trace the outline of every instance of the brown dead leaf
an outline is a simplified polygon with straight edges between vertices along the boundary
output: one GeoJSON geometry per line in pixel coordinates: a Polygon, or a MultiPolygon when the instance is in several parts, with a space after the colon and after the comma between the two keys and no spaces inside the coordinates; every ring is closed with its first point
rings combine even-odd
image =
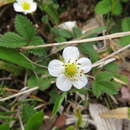
{"type": "Polygon", "coordinates": [[[55,125],[57,128],[61,128],[61,127],[65,126],[65,124],[66,116],[64,115],[60,115],[56,120],[55,125]]]}
{"type": "Polygon", "coordinates": [[[99,114],[101,118],[110,118],[123,119],[128,119],[128,108],[126,107],[121,107],[123,108],[119,108],[107,111],[108,112],[104,112],[100,114],[99,114]]]}
{"type": "Polygon", "coordinates": [[[89,106],[89,110],[90,114],[92,117],[94,121],[97,128],[97,130],[122,130],[122,120],[118,119],[108,118],[110,119],[106,118],[101,118],[100,114],[102,113],[106,113],[111,110],[108,109],[108,108],[100,104],[90,104],[89,106]]]}

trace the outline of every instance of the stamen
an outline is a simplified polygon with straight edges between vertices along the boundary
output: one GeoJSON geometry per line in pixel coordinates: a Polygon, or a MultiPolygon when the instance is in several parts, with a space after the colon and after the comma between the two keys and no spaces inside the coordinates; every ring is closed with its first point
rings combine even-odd
{"type": "Polygon", "coordinates": [[[25,10],[29,10],[30,8],[30,4],[27,2],[22,2],[22,8],[25,10]]]}
{"type": "Polygon", "coordinates": [[[73,78],[77,73],[78,72],[78,68],[77,64],[73,63],[69,63],[65,64],[65,75],[70,78],[73,78]]]}

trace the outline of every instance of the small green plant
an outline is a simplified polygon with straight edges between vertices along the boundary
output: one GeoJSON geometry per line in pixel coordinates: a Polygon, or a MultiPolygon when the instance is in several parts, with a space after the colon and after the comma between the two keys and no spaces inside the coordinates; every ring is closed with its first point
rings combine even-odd
{"type": "Polygon", "coordinates": [[[122,3],[128,2],[128,0],[102,0],[97,3],[99,4],[97,4],[95,9],[96,13],[101,14],[106,14],[111,13],[113,15],[120,15],[122,12],[122,7],[123,9],[122,3]]]}
{"type": "MultiPolygon", "coordinates": [[[[126,11],[125,15],[127,15],[121,18],[120,16],[123,12],[124,14],[123,10],[123,4],[126,4],[127,6],[128,0],[102,0],[98,2],[95,8],[96,15],[97,14],[101,14],[105,16],[106,16],[106,20],[105,18],[106,24],[107,26],[111,26],[111,24],[113,24],[111,30],[110,28],[110,32],[114,32],[123,31],[123,32],[130,31],[130,26],[129,21],[130,23],[130,17],[129,19],[128,15],[126,11]],[[115,19],[112,18],[115,17],[115,19]],[[117,20],[118,18],[118,22],[117,20]]],[[[123,45],[127,45],[129,44],[130,36],[128,36],[120,38],[119,43],[120,45],[125,46],[123,45]]],[[[108,28],[109,30],[109,27],[108,28]]]]}
{"type": "MultiPolygon", "coordinates": [[[[0,120],[3,124],[0,125],[0,130],[6,130],[20,128],[20,127],[26,130],[39,130],[41,126],[45,125],[47,120],[50,124],[58,124],[60,113],[64,118],[64,112],[74,122],[65,130],[76,130],[84,127],[86,120],[86,110],[93,99],[98,102],[100,98],[103,102],[107,100],[111,101],[111,95],[119,94],[120,89],[123,85],[127,86],[128,82],[128,77],[120,73],[120,68],[118,63],[114,62],[107,64],[104,59],[101,65],[97,65],[103,57],[110,54],[114,51],[113,46],[108,46],[102,51],[97,51],[97,44],[102,44],[102,41],[98,41],[83,43],[79,42],[80,40],[88,38],[94,38],[105,33],[108,34],[121,31],[124,32],[130,31],[130,18],[128,14],[124,13],[124,6],[127,4],[128,0],[100,0],[95,7],[95,13],[104,16],[104,25],[90,31],[84,33],[84,32],[78,25],[75,21],[65,21],[61,24],[61,15],[63,18],[64,9],[62,9],[58,3],[58,0],[35,0],[37,1],[29,0],[28,1],[22,0],[18,0],[14,2],[13,0],[6,0],[6,5],[9,2],[13,2],[14,11],[24,14],[16,14],[12,20],[14,24],[10,30],[14,31],[6,31],[0,35],[0,67],[1,77],[4,75],[6,77],[0,79],[0,86],[1,90],[0,95],[1,96],[0,100],[2,112],[0,112],[0,120]],[[79,41],[74,44],[67,41],[79,41]],[[31,92],[34,88],[35,92],[31,92]],[[71,118],[70,114],[74,115],[71,118]],[[123,17],[120,17],[121,13],[123,17]],[[105,99],[102,99],[103,95],[105,99]]],[[[116,40],[116,44],[120,46],[125,46],[129,44],[130,36],[126,36],[116,40]]],[[[114,54],[113,59],[118,60],[114,54]]],[[[108,103],[107,105],[111,104],[112,108],[114,104],[108,103]]],[[[79,25],[83,23],[80,20],[79,25]]],[[[65,118],[61,121],[65,122],[65,118]]],[[[51,125],[49,129],[52,129],[51,125]]],[[[1,6],[3,5],[3,0],[1,6]]],[[[70,9],[66,7],[66,9],[70,9]]],[[[105,44],[106,40],[103,44],[105,44]]],[[[53,129],[57,129],[57,127],[53,129]]]]}

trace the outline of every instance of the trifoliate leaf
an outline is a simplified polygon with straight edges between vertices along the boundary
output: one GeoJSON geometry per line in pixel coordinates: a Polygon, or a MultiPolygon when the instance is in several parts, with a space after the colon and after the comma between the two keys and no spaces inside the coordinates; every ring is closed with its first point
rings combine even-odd
{"type": "Polygon", "coordinates": [[[115,75],[113,73],[109,72],[99,72],[97,75],[96,73],[95,80],[96,81],[92,82],[92,90],[95,96],[99,97],[100,95],[105,93],[110,95],[117,94],[118,91],[121,86],[120,84],[113,81],[113,79],[115,75]]]}
{"type": "Polygon", "coordinates": [[[105,93],[110,95],[117,94],[118,90],[118,89],[120,86],[120,85],[114,82],[110,81],[94,81],[92,84],[92,90],[95,96],[99,97],[101,94],[105,93]]]}

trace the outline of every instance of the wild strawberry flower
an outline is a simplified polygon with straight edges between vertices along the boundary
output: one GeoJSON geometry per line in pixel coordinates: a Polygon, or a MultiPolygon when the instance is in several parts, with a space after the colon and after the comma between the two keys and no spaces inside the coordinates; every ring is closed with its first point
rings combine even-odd
{"type": "Polygon", "coordinates": [[[63,51],[63,53],[62,55],[64,60],[62,61],[55,59],[51,61],[50,62],[48,66],[48,70],[51,76],[57,77],[56,82],[56,84],[57,88],[63,91],[67,91],[71,89],[72,85],[73,86],[78,89],[80,89],[86,86],[88,82],[88,80],[86,76],[85,77],[85,73],[87,73],[91,70],[92,66],[92,65],[91,61],[87,58],[84,57],[80,58],[80,54],[78,48],[73,46],[68,46],[70,47],[66,47],[63,51]]]}
{"type": "Polygon", "coordinates": [[[18,12],[23,12],[25,14],[31,13],[35,11],[37,9],[37,5],[36,2],[35,2],[32,0],[16,0],[16,1],[13,5],[15,11],[18,12]]]}
{"type": "Polygon", "coordinates": [[[76,21],[68,21],[63,23],[57,26],[60,28],[63,29],[70,31],[72,31],[74,27],[77,27],[77,25],[76,21]]]}

